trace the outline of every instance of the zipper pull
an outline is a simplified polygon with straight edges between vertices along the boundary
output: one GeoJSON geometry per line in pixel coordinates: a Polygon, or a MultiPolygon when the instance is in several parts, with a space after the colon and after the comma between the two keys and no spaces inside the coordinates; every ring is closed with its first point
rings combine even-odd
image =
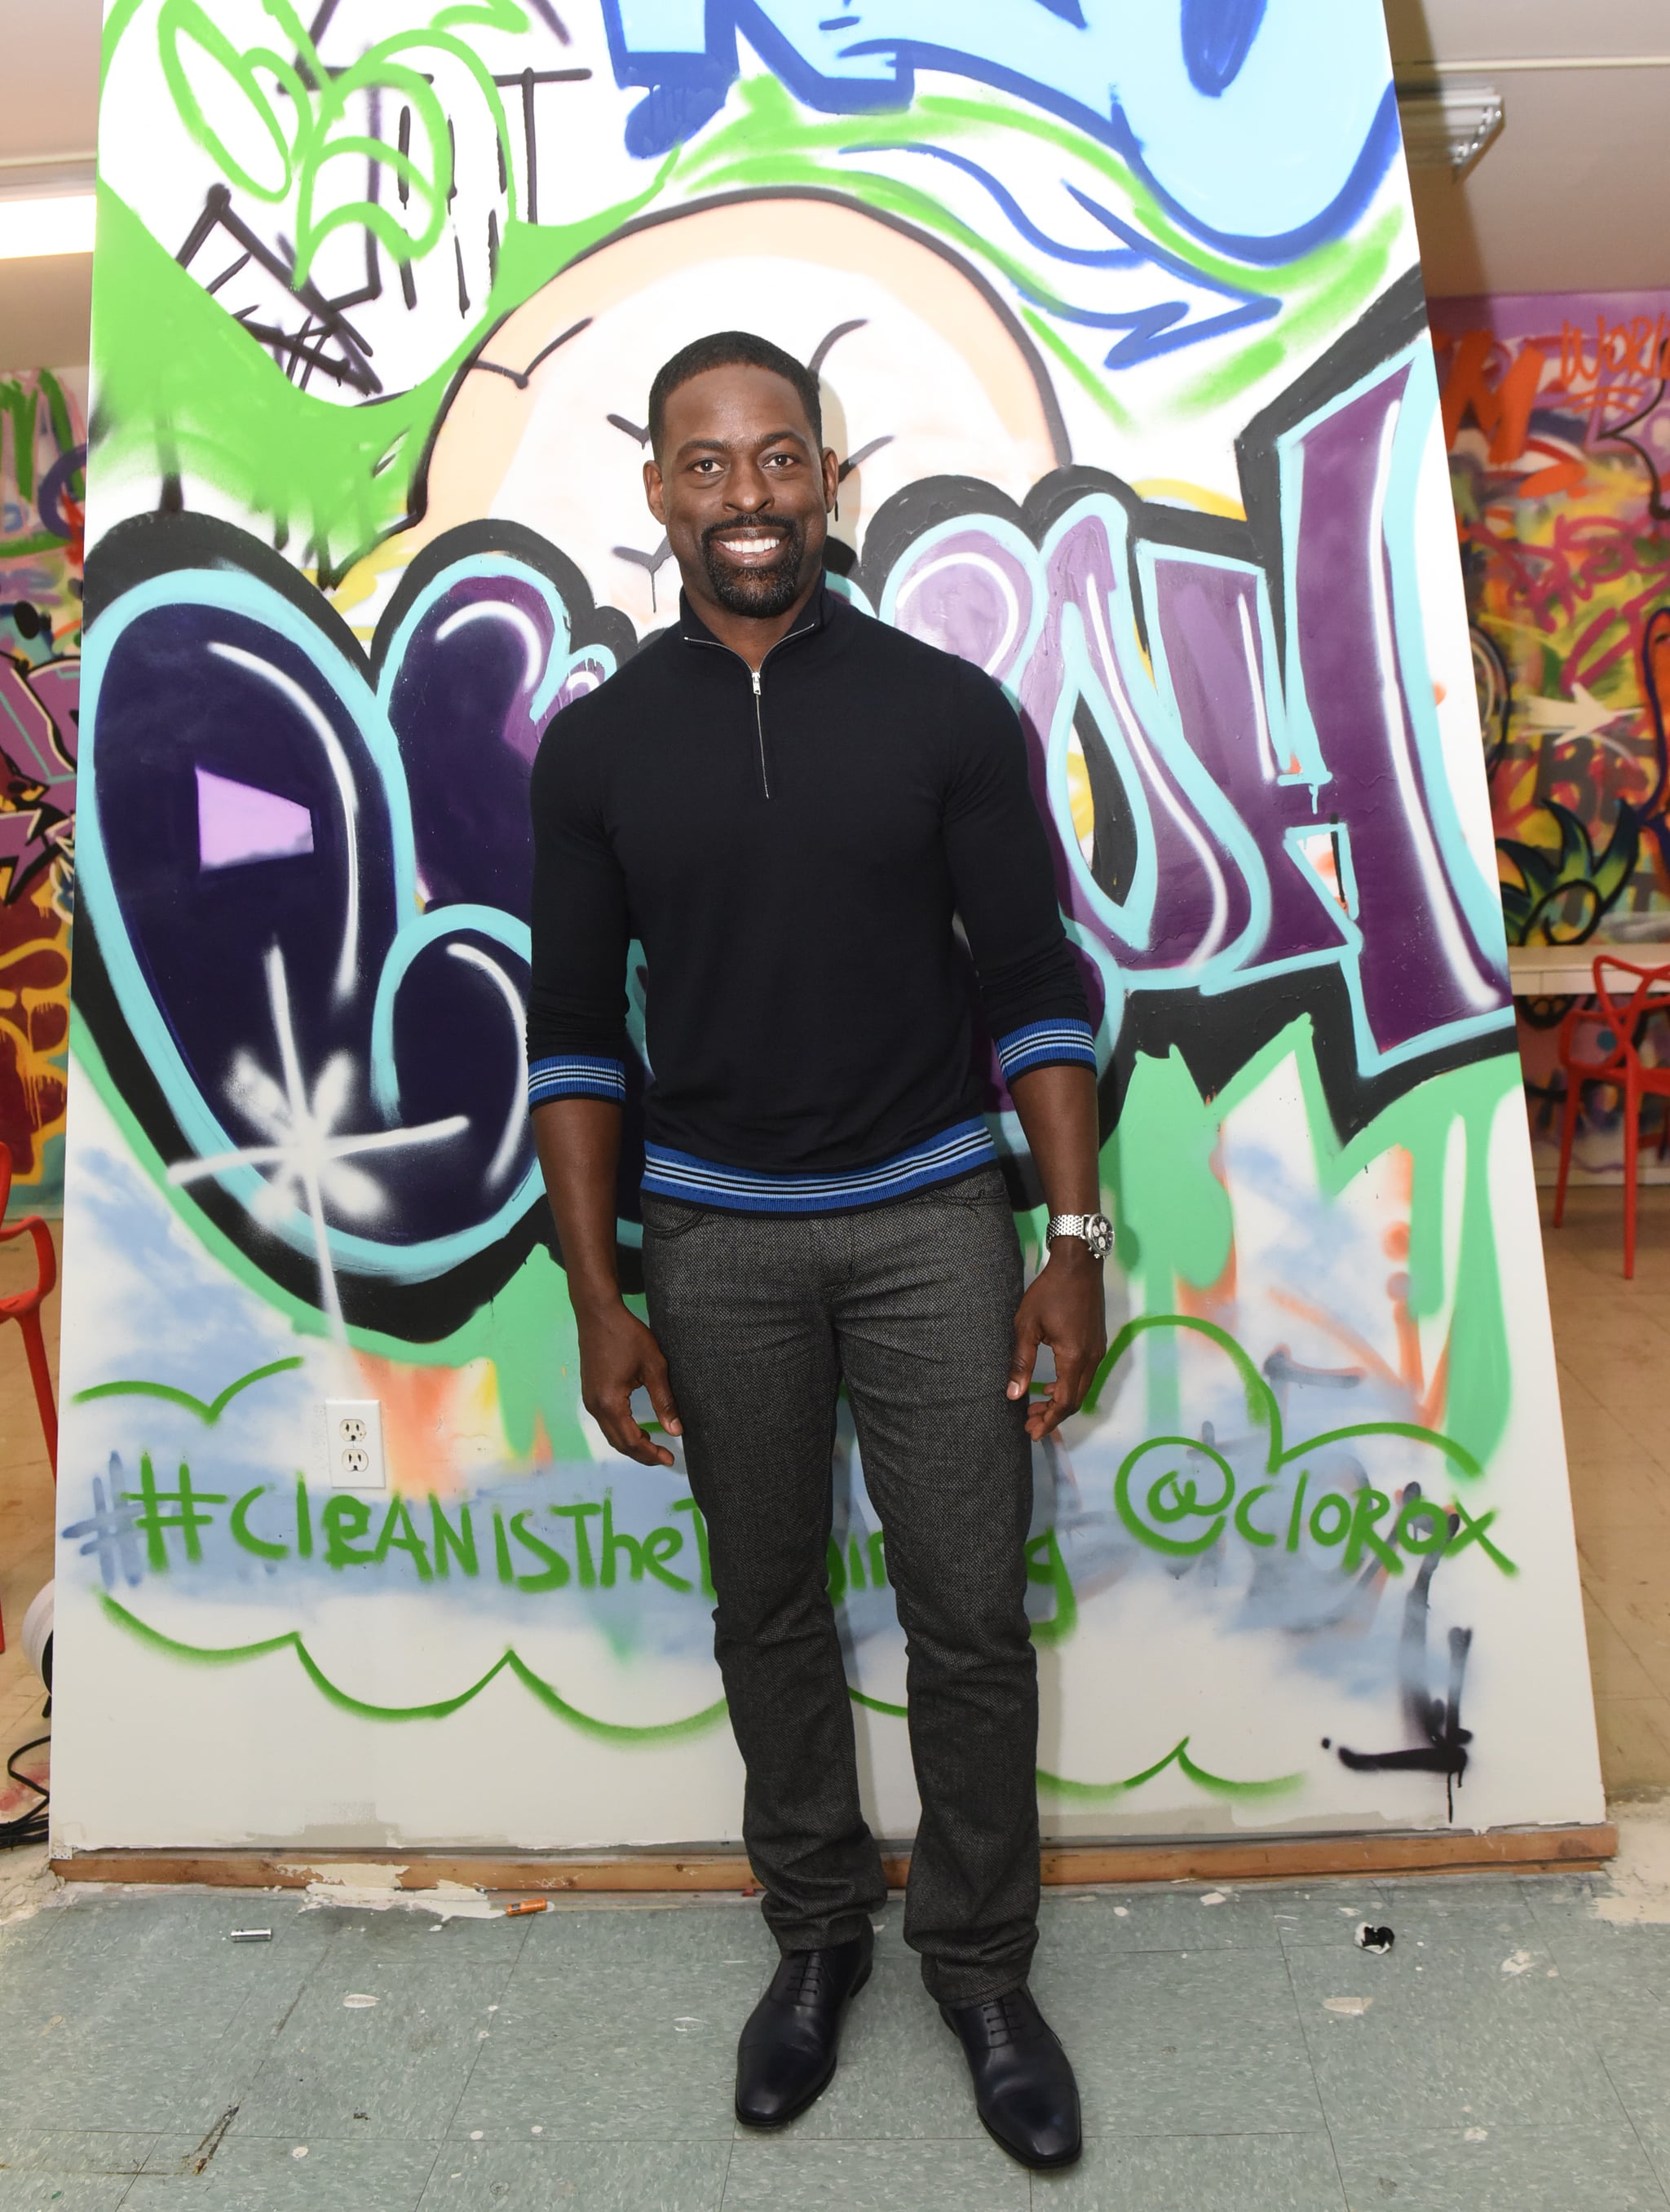
{"type": "Polygon", "coordinates": [[[757,669],[750,669],[753,691],[757,701],[762,696],[762,677],[761,671],[757,669]]]}

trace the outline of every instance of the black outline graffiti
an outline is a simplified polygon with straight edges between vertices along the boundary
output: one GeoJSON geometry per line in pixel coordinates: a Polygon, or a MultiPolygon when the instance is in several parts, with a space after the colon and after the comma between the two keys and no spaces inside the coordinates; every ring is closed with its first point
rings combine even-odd
{"type": "Polygon", "coordinates": [[[593,317],[586,316],[579,319],[538,350],[522,370],[519,371],[487,359],[484,355],[478,355],[472,364],[476,368],[496,374],[509,380],[518,390],[527,390],[533,374],[546,360],[592,325],[593,317]]]}
{"type": "Polygon", "coordinates": [[[832,348],[841,337],[865,326],[869,318],[859,317],[845,321],[834,326],[814,349],[806,364],[809,373],[815,377],[820,375],[823,363],[832,348]]]}
{"type": "Polygon", "coordinates": [[[186,270],[216,230],[224,230],[243,252],[203,289],[212,295],[252,260],[307,309],[307,319],[295,333],[251,320],[254,309],[243,310],[231,319],[270,351],[285,376],[294,378],[299,365],[307,364],[299,383],[303,390],[315,370],[368,398],[381,394],[384,386],[370,365],[371,348],[343,310],[380,296],[380,283],[328,300],[310,280],[297,286],[294,280],[294,263],[274,252],[232,209],[230,188],[219,183],[207,191],[203,210],[174,258],[186,270]],[[341,349],[335,357],[322,349],[328,341],[341,349]]]}
{"type": "MultiPolygon", "coordinates": [[[[1363,1753],[1339,1745],[1335,1755],[1351,1771],[1417,1771],[1442,1775],[1445,1778],[1448,1818],[1454,1820],[1454,1796],[1467,1769],[1473,1732],[1460,1724],[1462,1692],[1473,1636],[1473,1629],[1454,1626],[1448,1631],[1446,1695],[1435,1697],[1430,1685],[1428,1645],[1430,1584],[1444,1552],[1434,1551],[1424,1558],[1406,1597],[1399,1646],[1400,1695],[1411,1731],[1423,1741],[1415,1747],[1382,1753],[1363,1753]]],[[[1460,1518],[1426,1501],[1434,1519],[1444,1521],[1451,1541],[1460,1530],[1460,1518]]],[[[1405,1503],[1424,1497],[1418,1482],[1410,1482],[1403,1494],[1405,1503]]]]}
{"type": "MultiPolygon", "coordinates": [[[[203,288],[211,297],[253,261],[307,310],[304,320],[295,331],[253,319],[253,307],[231,317],[270,352],[282,373],[305,390],[315,371],[368,398],[384,396],[386,386],[371,364],[373,349],[348,319],[346,311],[381,300],[385,288],[377,238],[366,230],[364,281],[348,291],[327,297],[311,280],[295,284],[294,253],[281,236],[276,252],[233,208],[231,189],[222,182],[209,189],[203,210],[174,258],[187,270],[216,231],[223,229],[244,251],[203,288]]],[[[530,224],[537,221],[537,147],[534,95],[537,86],[590,81],[594,73],[588,66],[537,70],[531,66],[519,72],[493,76],[495,88],[519,92],[526,185],[523,216],[530,224]]],[[[464,272],[462,241],[453,228],[458,317],[466,322],[472,309],[464,272]]],[[[529,1],[562,46],[572,44],[570,34],[548,0],[529,1]]],[[[322,0],[308,36],[315,52],[335,14],[340,0],[322,0]]],[[[401,259],[397,268],[404,304],[410,313],[418,305],[411,262],[401,259]]],[[[497,211],[489,210],[488,234],[489,282],[496,278],[499,241],[497,211]]],[[[380,88],[370,88],[370,137],[382,143],[380,88]]],[[[403,106],[397,134],[398,150],[404,155],[410,151],[410,110],[403,106]]],[[[367,158],[367,198],[379,199],[380,161],[367,158]]],[[[291,63],[302,83],[315,89],[313,70],[299,52],[291,63]]],[[[497,141],[500,191],[507,189],[503,141],[497,141]]],[[[398,187],[400,204],[408,204],[408,187],[403,179],[398,187]]],[[[456,162],[456,144],[450,117],[447,128],[456,162]]],[[[333,78],[342,71],[326,66],[325,74],[333,78]]]]}

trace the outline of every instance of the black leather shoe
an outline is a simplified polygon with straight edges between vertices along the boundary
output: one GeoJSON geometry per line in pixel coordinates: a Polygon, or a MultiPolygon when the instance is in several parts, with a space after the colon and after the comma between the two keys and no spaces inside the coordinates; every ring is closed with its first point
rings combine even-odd
{"type": "Polygon", "coordinates": [[[987,2131],[1006,2152],[1027,2167],[1041,2170],[1068,2166],[1081,2156],[1082,2136],[1078,2092],[1071,2063],[1059,2039],[1045,2021],[1024,1984],[994,1999],[963,2007],[941,2006],[942,2015],[963,2043],[973,2080],[978,2115],[987,2131]]]}
{"type": "Polygon", "coordinates": [[[786,2124],[811,2106],[829,2085],[836,2069],[840,2029],[847,2004],[870,1978],[874,1950],[874,1933],[867,1923],[860,1936],[835,1946],[784,1954],[769,1986],[744,2027],[738,2045],[735,2107],[739,2122],[754,2128],[775,2128],[786,2124]]]}

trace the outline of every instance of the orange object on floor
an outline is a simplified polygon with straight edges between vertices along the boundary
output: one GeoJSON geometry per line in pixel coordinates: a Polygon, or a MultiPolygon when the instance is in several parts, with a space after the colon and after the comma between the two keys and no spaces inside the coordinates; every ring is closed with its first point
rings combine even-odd
{"type": "MultiPolygon", "coordinates": [[[[27,1232],[33,1240],[37,1255],[38,1279],[33,1287],[0,1299],[0,1322],[15,1321],[22,1333],[34,1394],[55,1481],[58,1446],[57,1413],[39,1311],[40,1306],[56,1283],[56,1258],[48,1226],[39,1217],[29,1216],[10,1225],[0,1225],[0,1242],[9,1242],[27,1232]]],[[[3,1215],[11,1185],[12,1163],[9,1148],[0,1140],[0,1219],[3,1215]]],[[[0,1652],[5,1650],[3,1621],[0,1620],[0,1652]]]]}
{"type": "Polygon", "coordinates": [[[1648,968],[1604,953],[1593,962],[1594,1002],[1576,1005],[1567,1012],[1560,1031],[1558,1058],[1567,1080],[1553,1224],[1558,1228],[1563,1220],[1570,1165],[1584,1084],[1594,1081],[1608,1082],[1623,1093],[1624,1148],[1624,1278],[1632,1279],[1635,1272],[1640,1113],[1644,1099],[1656,1095],[1667,1100],[1665,1127],[1659,1147],[1661,1158],[1670,1143],[1670,1067],[1644,1065],[1639,1050],[1641,1028],[1653,1014],[1670,1012],[1670,964],[1648,968]],[[1620,1006],[1607,986],[1606,970],[1636,979],[1627,999],[1620,1006]],[[1594,1047],[1600,1057],[1585,1057],[1578,1049],[1579,1033],[1586,1027],[1599,1032],[1594,1047]]]}

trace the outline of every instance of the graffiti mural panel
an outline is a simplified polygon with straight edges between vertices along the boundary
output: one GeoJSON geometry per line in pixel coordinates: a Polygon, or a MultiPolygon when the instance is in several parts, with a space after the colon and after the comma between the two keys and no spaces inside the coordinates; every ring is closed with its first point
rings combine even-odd
{"type": "Polygon", "coordinates": [[[0,1137],[11,1154],[19,1203],[29,1211],[56,1212],[61,1201],[70,1001],[70,930],[72,899],[86,455],[82,375],[33,371],[0,375],[0,1137]]]}
{"type": "MultiPolygon", "coordinates": [[[[1670,465],[1670,292],[1528,296],[1437,301],[1433,310],[1508,933],[1512,943],[1615,945],[1648,965],[1670,957],[1670,509],[1665,489],[1670,465]]],[[[1529,1008],[1520,1028],[1540,1170],[1553,1173],[1561,1101],[1556,1033],[1563,1004],[1529,1008]]],[[[1575,1157],[1578,1174],[1618,1174],[1623,1156],[1619,1101],[1602,1086],[1588,1091],[1575,1157]]],[[[1643,1037],[1647,1058],[1660,1060],[1670,1047],[1654,1022],[1643,1037]]]]}
{"type": "MultiPolygon", "coordinates": [[[[58,1806],[65,1841],[603,1844],[733,1838],[740,1789],[713,1659],[705,1533],[682,1474],[616,1461],[580,1403],[574,1328],[523,1111],[531,764],[544,732],[671,617],[677,573],[641,498],[648,381],[667,354],[713,326],[753,325],[817,367],[842,476],[830,574],[857,607],[987,668],[1022,714],[1066,920],[1096,1011],[1116,1340],[1085,1410],[1035,1456],[1031,1604],[1047,1693],[1040,1796],[1057,1835],[1493,1824],[1594,1817],[1600,1800],[1504,951],[1440,419],[1378,9],[1292,0],[1255,9],[874,6],[832,19],[786,3],[329,7],[307,25],[282,0],[137,0],[107,33],[66,1324],[58,1806]],[[321,1409],[337,1396],[381,1401],[388,1488],[330,1486],[321,1409]],[[185,1804],[165,1774],[211,1739],[218,1755],[185,1804]]],[[[912,1828],[902,1654],[880,1525],[843,1412],[829,1568],[881,1829],[912,1828]]],[[[1044,1215],[994,1054],[987,1103],[1032,1257],[1044,1215]]],[[[637,952],[629,960],[628,1154],[649,1084],[637,952]]],[[[640,1212],[629,1159],[618,1231],[635,1296],[640,1212]]]]}

